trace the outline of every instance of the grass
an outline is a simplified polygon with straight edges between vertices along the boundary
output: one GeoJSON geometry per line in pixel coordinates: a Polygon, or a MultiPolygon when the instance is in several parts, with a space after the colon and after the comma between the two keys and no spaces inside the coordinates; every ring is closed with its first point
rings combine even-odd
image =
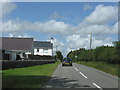
{"type": "Polygon", "coordinates": [[[103,62],[88,62],[80,61],[82,62],[77,62],[78,64],[82,64],[96,69],[100,70],[113,75],[116,76],[120,77],[120,75],[118,73],[118,64],[110,64],[103,62]]]}
{"type": "Polygon", "coordinates": [[[59,63],[60,62],[56,62],[56,63],[41,65],[28,67],[13,69],[5,70],[2,71],[2,80],[3,88],[39,88],[43,87],[44,84],[49,81],[54,72],[57,67],[59,63]]]}

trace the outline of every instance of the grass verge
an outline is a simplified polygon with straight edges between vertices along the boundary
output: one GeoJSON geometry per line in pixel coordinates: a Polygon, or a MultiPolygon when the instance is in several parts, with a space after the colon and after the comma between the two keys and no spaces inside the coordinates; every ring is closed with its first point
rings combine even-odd
{"type": "Polygon", "coordinates": [[[56,62],[56,63],[41,65],[34,66],[22,68],[13,69],[5,70],[2,71],[2,82],[3,88],[41,88],[45,83],[49,81],[55,70],[60,62],[56,62]]]}
{"type": "Polygon", "coordinates": [[[88,62],[80,61],[82,62],[77,62],[78,64],[82,64],[96,69],[100,70],[113,75],[116,76],[120,77],[120,75],[118,73],[118,64],[110,64],[103,62],[88,62]]]}

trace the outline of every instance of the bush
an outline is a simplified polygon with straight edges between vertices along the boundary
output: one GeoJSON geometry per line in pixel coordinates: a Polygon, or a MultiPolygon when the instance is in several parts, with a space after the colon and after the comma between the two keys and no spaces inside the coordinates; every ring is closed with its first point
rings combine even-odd
{"type": "Polygon", "coordinates": [[[54,58],[51,56],[45,56],[35,55],[31,55],[30,53],[29,58],[31,60],[52,60],[54,58]]]}
{"type": "Polygon", "coordinates": [[[89,50],[81,49],[69,52],[67,56],[71,58],[73,59],[71,60],[78,61],[103,61],[109,63],[114,63],[115,64],[120,63],[120,42],[114,42],[114,46],[100,46],[95,49],[89,50]],[[77,56],[77,58],[74,57],[77,56]]]}
{"type": "Polygon", "coordinates": [[[20,61],[22,60],[17,61],[5,60],[3,61],[0,61],[1,62],[2,62],[2,70],[13,68],[19,68],[31,66],[38,65],[47,64],[51,63],[55,63],[55,61],[53,60],[44,60],[38,61],[40,60],[36,60],[32,61],[34,60],[24,61],[20,61]]]}

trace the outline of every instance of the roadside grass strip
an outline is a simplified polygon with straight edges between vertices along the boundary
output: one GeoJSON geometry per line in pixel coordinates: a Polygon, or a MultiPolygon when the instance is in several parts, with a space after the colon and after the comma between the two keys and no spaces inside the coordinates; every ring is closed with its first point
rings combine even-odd
{"type": "Polygon", "coordinates": [[[40,88],[44,86],[51,78],[55,70],[60,63],[61,62],[56,62],[56,63],[41,65],[34,66],[22,68],[11,69],[7,70],[3,70],[2,73],[3,73],[2,78],[2,82],[3,88],[40,88]]]}
{"type": "Polygon", "coordinates": [[[82,62],[77,62],[78,64],[82,64],[88,66],[102,71],[110,74],[116,76],[120,77],[119,73],[118,72],[118,68],[119,70],[118,66],[120,65],[116,64],[109,64],[105,62],[90,62],[80,61],[82,62]]]}

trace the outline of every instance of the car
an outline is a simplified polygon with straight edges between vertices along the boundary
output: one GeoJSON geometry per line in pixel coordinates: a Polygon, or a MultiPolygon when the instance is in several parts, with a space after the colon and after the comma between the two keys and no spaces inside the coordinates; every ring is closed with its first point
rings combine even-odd
{"type": "Polygon", "coordinates": [[[68,57],[67,57],[63,59],[62,62],[62,66],[67,66],[65,65],[69,66],[72,66],[72,60],[68,57]]]}

